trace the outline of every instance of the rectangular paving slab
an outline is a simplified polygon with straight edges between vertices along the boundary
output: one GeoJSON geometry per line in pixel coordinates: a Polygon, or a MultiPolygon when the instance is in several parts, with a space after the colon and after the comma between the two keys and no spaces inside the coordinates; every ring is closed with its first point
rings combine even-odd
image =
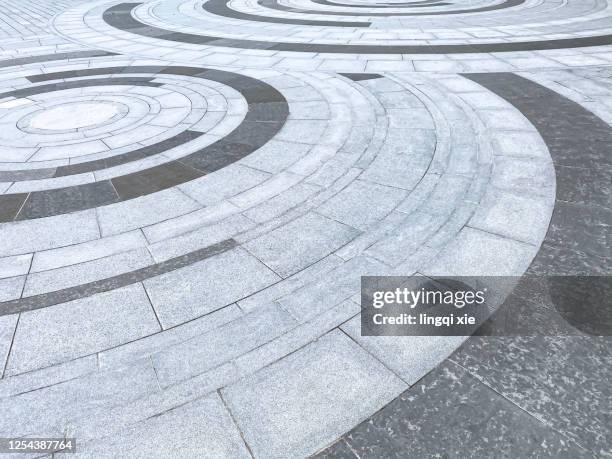
{"type": "Polygon", "coordinates": [[[79,456],[87,458],[114,457],[191,457],[248,459],[250,455],[234,423],[216,393],[209,396],[173,409],[126,428],[113,435],[112,440],[107,438],[79,445],[79,456]]]}
{"type": "Polygon", "coordinates": [[[345,431],[388,402],[407,387],[404,383],[342,332],[333,331],[319,340],[243,380],[222,390],[222,394],[256,458],[302,457],[315,452],[330,443],[345,431]]]}
{"type": "Polygon", "coordinates": [[[7,370],[11,374],[18,373],[59,363],[127,342],[159,331],[160,327],[141,283],[129,286],[89,297],[33,311],[22,313],[16,334],[7,370]]]}

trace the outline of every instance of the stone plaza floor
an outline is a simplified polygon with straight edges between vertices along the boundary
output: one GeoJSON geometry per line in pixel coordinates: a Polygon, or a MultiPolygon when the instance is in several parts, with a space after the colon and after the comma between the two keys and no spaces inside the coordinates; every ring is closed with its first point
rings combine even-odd
{"type": "Polygon", "coordinates": [[[366,275],[485,276],[610,276],[612,267],[612,0],[157,0],[136,3],[80,0],[0,0],[0,437],[76,437],[78,457],[342,458],[511,457],[612,457],[612,338],[588,336],[442,337],[366,337],[360,330],[360,277],[366,275]]]}

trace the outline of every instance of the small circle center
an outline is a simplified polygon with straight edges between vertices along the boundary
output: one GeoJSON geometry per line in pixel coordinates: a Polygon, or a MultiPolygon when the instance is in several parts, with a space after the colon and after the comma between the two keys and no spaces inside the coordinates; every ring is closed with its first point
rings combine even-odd
{"type": "Polygon", "coordinates": [[[88,126],[104,123],[118,114],[118,107],[112,104],[94,103],[82,102],[51,108],[43,111],[32,118],[30,124],[32,128],[48,130],[64,130],[77,129],[88,126]]]}

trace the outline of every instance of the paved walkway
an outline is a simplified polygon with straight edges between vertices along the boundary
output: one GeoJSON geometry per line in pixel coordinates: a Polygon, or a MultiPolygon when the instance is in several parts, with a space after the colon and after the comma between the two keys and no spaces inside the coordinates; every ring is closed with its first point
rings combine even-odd
{"type": "Polygon", "coordinates": [[[166,0],[141,3],[9,0],[0,13],[0,409],[0,437],[76,436],[80,457],[308,457],[368,457],[489,456],[494,448],[514,457],[600,457],[612,454],[609,381],[612,377],[610,339],[589,337],[362,337],[359,328],[360,275],[607,275],[611,274],[612,173],[612,6],[605,0],[444,0],[368,2],[360,0],[166,0]]]}

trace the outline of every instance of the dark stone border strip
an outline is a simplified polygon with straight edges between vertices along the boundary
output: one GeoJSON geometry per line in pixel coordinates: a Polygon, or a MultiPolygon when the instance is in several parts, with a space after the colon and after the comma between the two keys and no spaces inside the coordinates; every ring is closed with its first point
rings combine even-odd
{"type": "Polygon", "coordinates": [[[397,8],[408,7],[406,8],[420,7],[437,6],[448,5],[451,3],[446,3],[439,0],[427,0],[402,3],[379,3],[375,5],[357,4],[353,4],[337,2],[333,2],[328,0],[310,0],[315,3],[327,6],[338,7],[346,7],[367,8],[371,9],[386,8],[397,8]]]}
{"type": "MultiPolygon", "coordinates": [[[[612,271],[610,237],[612,231],[612,127],[580,105],[541,85],[512,73],[483,73],[463,75],[508,101],[524,114],[537,129],[547,145],[554,163],[557,179],[557,191],[555,207],[548,232],[538,253],[527,271],[525,276],[539,276],[545,281],[547,275],[609,275],[612,271]]],[[[481,388],[482,383],[454,364],[451,358],[427,375],[417,384],[400,395],[381,410],[355,427],[327,449],[318,454],[316,458],[403,457],[408,450],[420,457],[451,451],[453,455],[474,455],[474,442],[453,441],[466,435],[458,424],[480,426],[482,418],[467,418],[465,410],[458,414],[452,400],[458,399],[474,401],[482,398],[483,415],[490,416],[491,409],[499,410],[502,406],[508,412],[522,412],[518,405],[490,389],[481,388]],[[444,388],[424,404],[421,400],[427,386],[427,391],[440,386],[444,388]],[[452,384],[448,385],[448,377],[453,371],[462,373],[463,387],[452,378],[452,384]],[[448,415],[462,422],[448,424],[443,421],[448,415]],[[419,432],[434,436],[427,441],[419,432]],[[485,398],[473,390],[477,387],[477,392],[486,391],[485,398]],[[443,437],[436,436],[440,432],[446,433],[443,437]]],[[[519,372],[527,354],[554,355],[542,339],[524,341],[516,347],[524,356],[500,359],[499,354],[507,351],[508,342],[494,338],[484,347],[469,340],[453,355],[473,363],[483,358],[494,361],[498,372],[490,377],[494,380],[507,377],[507,373],[519,372]]],[[[517,423],[518,416],[512,413],[512,418],[504,421],[512,425],[496,424],[507,434],[494,436],[514,448],[525,439],[519,424],[526,422],[542,436],[552,435],[530,415],[517,423]],[[519,432],[516,438],[511,435],[514,431],[519,432]]],[[[557,457],[551,446],[559,440],[549,437],[547,448],[540,452],[544,456],[557,457]]],[[[539,376],[532,365],[529,369],[530,377],[550,381],[550,372],[539,376]]],[[[569,337],[561,336],[562,343],[555,352],[562,352],[569,337]]],[[[568,456],[585,455],[573,447],[565,445],[572,453],[568,456]]],[[[569,419],[563,413],[561,424],[566,425],[569,419]]],[[[471,431],[477,439],[480,431],[471,431]]],[[[532,393],[534,388],[530,383],[527,387],[532,393]]],[[[541,455],[531,450],[528,455],[541,455]]],[[[602,407],[594,406],[600,414],[602,407]]],[[[573,368],[570,380],[575,376],[573,368]]]]}
{"type": "Polygon", "coordinates": [[[79,88],[100,86],[107,85],[136,85],[158,87],[163,84],[151,82],[155,77],[140,77],[118,78],[108,77],[110,78],[101,78],[78,81],[61,82],[24,88],[2,93],[0,93],[0,99],[8,98],[12,97],[16,99],[25,98],[35,95],[52,92],[79,88]]]}
{"type": "MultiPolygon", "coordinates": [[[[133,173],[107,180],[70,187],[26,193],[0,195],[0,222],[39,218],[83,210],[127,200],[159,191],[193,180],[215,171],[243,158],[267,143],[283,126],[289,113],[288,104],[282,94],[268,84],[253,78],[224,71],[202,68],[173,66],[163,68],[158,74],[176,74],[211,80],[227,85],[240,92],[247,102],[248,111],[241,124],[225,137],[185,157],[133,173]]],[[[17,90],[0,96],[5,97],[16,95],[23,97],[38,88],[50,91],[62,84],[78,87],[78,83],[89,84],[97,79],[58,83],[17,90]]],[[[36,81],[51,80],[70,77],[71,72],[59,72],[37,76],[36,81]]],[[[142,73],[150,67],[125,67],[122,73],[142,73]]],[[[124,80],[134,81],[138,77],[129,77],[124,80]]],[[[150,82],[155,76],[142,80],[150,82]]]]}
{"type": "Polygon", "coordinates": [[[74,51],[76,52],[71,52],[51,54],[24,57],[5,60],[0,60],[0,68],[25,65],[35,63],[45,62],[58,60],[81,59],[79,58],[98,57],[115,56],[119,54],[103,51],[74,51]]]}
{"type": "Polygon", "coordinates": [[[229,0],[209,0],[201,6],[204,10],[212,14],[233,19],[261,22],[316,26],[341,27],[368,27],[372,24],[369,22],[347,22],[339,21],[311,20],[287,18],[270,17],[241,12],[233,9],[228,6],[229,0]]]}
{"type": "MultiPolygon", "coordinates": [[[[443,11],[417,12],[389,13],[380,13],[327,11],[308,10],[285,6],[277,0],[258,0],[258,4],[268,8],[282,11],[306,14],[318,14],[346,16],[390,17],[403,16],[419,16],[442,15],[448,15],[463,14],[487,12],[519,6],[523,4],[527,0],[506,0],[502,3],[478,8],[443,11]]],[[[422,6],[430,6],[428,5],[419,5],[422,6]]]]}
{"type": "Polygon", "coordinates": [[[356,82],[359,81],[369,80],[374,79],[383,78],[383,76],[379,74],[373,73],[339,73],[339,74],[356,82]]]}
{"type": "Polygon", "coordinates": [[[207,247],[152,265],[133,271],[81,285],[51,292],[0,303],[0,316],[19,313],[43,308],[91,296],[100,293],[131,285],[162,274],[179,269],[238,247],[238,243],[233,239],[228,239],[207,247]]]}
{"type": "Polygon", "coordinates": [[[258,49],[274,51],[363,54],[451,54],[508,52],[565,49],[610,45],[612,44],[612,35],[606,35],[552,40],[472,44],[442,45],[360,45],[272,42],[238,39],[221,38],[212,36],[169,31],[165,29],[147,25],[137,20],[131,15],[131,11],[143,3],[121,3],[108,8],[103,14],[103,19],[107,24],[120,30],[147,37],[169,41],[223,47],[247,49],[258,49]]]}
{"type": "Polygon", "coordinates": [[[205,133],[192,130],[186,130],[172,137],[151,145],[142,147],[126,153],[106,158],[61,166],[53,168],[31,169],[0,171],[0,182],[14,182],[35,180],[61,177],[97,171],[129,163],[130,162],[141,160],[166,151],[196,139],[205,133]]]}

